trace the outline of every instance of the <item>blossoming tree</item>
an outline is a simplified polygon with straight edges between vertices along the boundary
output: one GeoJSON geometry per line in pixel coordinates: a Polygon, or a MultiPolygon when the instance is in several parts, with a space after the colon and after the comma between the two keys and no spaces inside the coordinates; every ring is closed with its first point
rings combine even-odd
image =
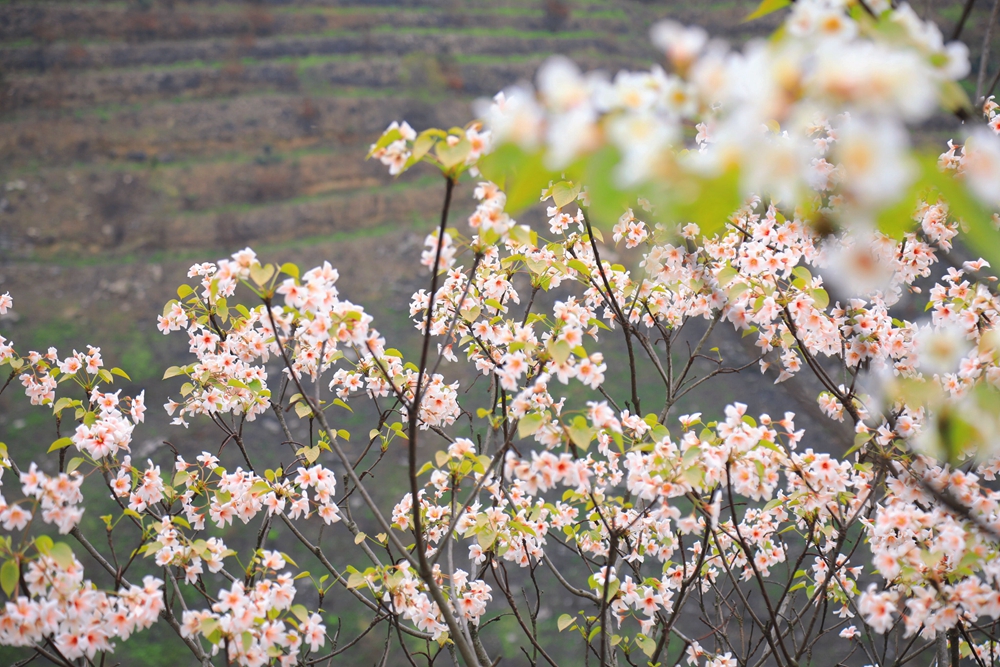
{"type": "Polygon", "coordinates": [[[991,98],[970,105],[956,82],[968,72],[968,54],[902,3],[798,0],[775,37],[734,52],[697,29],[661,22],[651,32],[666,66],[607,77],[554,58],[538,73],[537,88],[517,86],[482,104],[480,120],[448,131],[392,124],[369,154],[398,174],[421,165],[444,175],[442,218],[422,252],[430,286],[413,295],[410,313],[421,339],[419,354],[409,360],[389,345],[364,307],[340,297],[335,267],[262,264],[250,248],[214,263],[195,264],[158,321],[163,334],[188,336],[192,361],[165,372],[178,397],[165,406],[178,426],[209,419],[238,451],[133,462],[129,446],[144,420],[144,394],[122,396],[98,349],[20,353],[0,337],[0,359],[39,410],[49,411],[63,432],[42,462],[3,449],[2,541],[0,641],[59,665],[104,665],[116,646],[158,622],[170,627],[200,665],[332,664],[376,627],[386,632],[381,664],[497,665],[500,645],[488,626],[499,617],[514,619],[522,663],[558,665],[553,646],[570,638],[580,646],[574,664],[697,665],[903,664],[936,656],[940,664],[995,664],[1000,658],[1000,511],[998,431],[1000,410],[1000,304],[992,275],[1000,198],[1000,113],[991,98]],[[679,400],[713,378],[777,367],[777,383],[808,373],[824,386],[816,401],[828,418],[853,425],[853,440],[811,442],[784,405],[757,416],[735,401],[718,414],[675,414],[679,400]],[[942,110],[970,116],[971,133],[938,157],[910,149],[909,128],[942,110]],[[371,472],[391,447],[406,451],[408,484],[387,506],[372,492],[371,472]],[[119,510],[104,519],[108,546],[81,529],[84,478],[96,479],[119,510]],[[342,637],[323,618],[324,599],[347,596],[367,610],[371,624],[356,637],[342,637]],[[373,402],[379,416],[359,457],[338,421],[357,401],[373,402]],[[733,360],[707,353],[717,326],[733,327],[756,344],[755,354],[733,360]],[[474,414],[461,404],[469,389],[447,376],[461,359],[483,378],[484,406],[474,414]],[[250,456],[246,436],[266,412],[282,426],[270,456],[250,456]],[[454,228],[450,214],[456,183],[472,182],[477,208],[454,228]],[[278,548],[296,539],[325,571],[318,581],[278,548]],[[218,536],[218,529],[236,523],[254,536],[252,549],[239,554],[218,536]],[[311,541],[306,528],[321,522],[347,538],[333,551],[311,541]],[[602,349],[619,348],[628,386],[613,388],[602,349]],[[541,199],[548,223],[533,228],[512,218],[541,199]],[[544,591],[561,595],[554,622],[540,614],[544,591]],[[903,320],[901,303],[926,303],[927,319],[903,320]],[[635,267],[606,261],[610,252],[634,250],[635,267]],[[99,589],[87,575],[95,568],[115,583],[99,589]],[[952,245],[961,237],[980,257],[964,258],[952,245]],[[293,419],[310,424],[308,441],[296,440],[293,419]],[[700,331],[691,347],[682,345],[684,326],[700,331]]]}

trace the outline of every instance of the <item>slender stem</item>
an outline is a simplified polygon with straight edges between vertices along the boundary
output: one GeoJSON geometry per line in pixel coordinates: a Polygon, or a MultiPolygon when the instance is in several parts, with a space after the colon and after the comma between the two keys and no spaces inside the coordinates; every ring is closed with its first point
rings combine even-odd
{"type": "Polygon", "coordinates": [[[408,437],[408,469],[410,485],[415,543],[415,548],[422,576],[430,576],[430,569],[426,558],[422,530],[416,457],[417,449],[417,437],[424,376],[427,365],[427,360],[431,335],[431,323],[433,316],[439,273],[439,265],[443,242],[455,181],[449,177],[446,181],[446,190],[438,233],[427,312],[425,322],[422,347],[415,389],[409,412],[408,437]]]}
{"type": "Polygon", "coordinates": [[[589,217],[584,215],[585,225],[596,264],[603,283],[607,292],[607,302],[621,325],[624,333],[629,361],[632,408],[635,414],[641,414],[640,404],[638,396],[635,358],[631,338],[631,331],[629,321],[622,311],[614,295],[613,290],[605,272],[600,256],[589,217]]]}
{"type": "Polygon", "coordinates": [[[992,95],[997,85],[1000,80],[1000,68],[998,68],[997,72],[992,81],[988,89],[984,93],[984,97],[988,97],[992,95]]]}
{"type": "Polygon", "coordinates": [[[951,35],[948,41],[955,41],[960,37],[975,1],[976,0],[966,0],[966,1],[962,14],[951,35]]]}
{"type": "Polygon", "coordinates": [[[987,25],[980,57],[979,71],[978,72],[975,97],[975,104],[980,106],[982,99],[982,95],[989,58],[993,30],[998,18],[998,12],[1000,12],[1000,0],[994,0],[989,21],[987,25]]]}

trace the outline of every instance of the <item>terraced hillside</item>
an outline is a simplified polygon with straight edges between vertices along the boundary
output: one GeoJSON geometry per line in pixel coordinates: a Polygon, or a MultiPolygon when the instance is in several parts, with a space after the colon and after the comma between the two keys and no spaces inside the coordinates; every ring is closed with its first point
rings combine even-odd
{"type": "Polygon", "coordinates": [[[392,119],[405,118],[417,126],[462,124],[470,118],[469,101],[531,74],[548,54],[569,53],[586,66],[617,67],[642,63],[653,57],[640,36],[646,22],[609,5],[496,5],[371,7],[332,3],[253,4],[181,3],[64,3],[0,5],[3,130],[0,147],[9,186],[4,207],[3,249],[42,257],[248,244],[405,222],[433,207],[423,182],[409,180],[382,191],[389,182],[378,165],[363,163],[365,147],[392,119]]]}
{"type": "MultiPolygon", "coordinates": [[[[650,21],[664,15],[705,25],[714,33],[738,41],[770,25],[741,23],[753,3],[742,1],[636,3],[625,0],[284,0],[241,2],[163,0],[0,2],[0,175],[6,191],[0,194],[0,251],[4,257],[44,259],[244,245],[409,223],[433,209],[434,199],[422,181],[409,179],[393,184],[379,166],[362,162],[366,146],[392,119],[406,118],[416,126],[462,124],[471,117],[469,102],[531,75],[550,53],[567,54],[586,67],[610,69],[647,64],[656,58],[645,37],[650,21]]],[[[959,8],[941,3],[945,21],[959,8]]]]}

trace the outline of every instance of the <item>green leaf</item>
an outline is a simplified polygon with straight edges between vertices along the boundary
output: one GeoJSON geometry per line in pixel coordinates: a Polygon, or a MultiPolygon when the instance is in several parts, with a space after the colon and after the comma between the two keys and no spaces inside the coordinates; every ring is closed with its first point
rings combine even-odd
{"type": "Polygon", "coordinates": [[[185,374],[185,370],[178,366],[170,366],[165,372],[162,378],[164,380],[177,376],[185,374]]]}
{"type": "Polygon", "coordinates": [[[585,263],[578,259],[572,259],[567,262],[567,266],[577,271],[585,276],[590,276],[590,270],[585,263]]]}
{"type": "Polygon", "coordinates": [[[528,153],[514,144],[506,144],[481,159],[478,165],[482,174],[502,188],[507,194],[505,210],[514,217],[539,200],[541,192],[553,178],[553,174],[544,166],[542,151],[528,153]]]}
{"type": "Polygon", "coordinates": [[[945,81],[939,85],[939,94],[941,105],[950,112],[954,114],[959,114],[964,111],[968,115],[974,115],[974,110],[971,101],[962,86],[956,81],[945,81]]]}
{"type": "Polygon", "coordinates": [[[550,342],[548,346],[550,354],[555,362],[560,365],[564,364],[572,352],[572,350],[567,342],[559,340],[561,341],[550,342]]]}
{"type": "Polygon", "coordinates": [[[115,367],[111,369],[111,373],[118,376],[122,377],[131,382],[131,379],[125,371],[120,368],[115,367]]]}
{"type": "Polygon", "coordinates": [[[387,147],[390,144],[402,138],[401,132],[396,127],[391,130],[385,132],[373,146],[367,155],[366,159],[370,158],[376,150],[387,147]]]}
{"type": "Polygon", "coordinates": [[[593,224],[595,238],[602,242],[598,227],[602,225],[609,229],[628,207],[632,206],[639,194],[633,191],[623,190],[618,184],[616,179],[617,167],[622,158],[618,150],[612,146],[606,146],[583,158],[569,168],[575,180],[586,184],[587,200],[587,214],[593,224]]]}
{"type": "Polygon", "coordinates": [[[69,446],[73,444],[72,438],[68,437],[63,437],[54,441],[50,446],[48,450],[49,453],[62,449],[69,446]]]}
{"type": "Polygon", "coordinates": [[[212,618],[205,618],[201,621],[200,628],[202,634],[207,637],[218,629],[219,625],[219,621],[212,618]]]}
{"type": "Polygon", "coordinates": [[[730,301],[734,301],[740,297],[743,293],[750,289],[750,286],[745,283],[737,283],[727,290],[727,295],[730,301]]]}
{"type": "Polygon", "coordinates": [[[38,552],[44,555],[49,555],[51,549],[53,545],[52,539],[46,535],[42,535],[35,539],[35,545],[38,552]]]}
{"type": "Polygon", "coordinates": [[[484,551],[489,549],[492,546],[496,539],[497,535],[496,531],[491,529],[490,529],[480,531],[477,535],[477,541],[479,545],[484,551]]]}
{"type": "Polygon", "coordinates": [[[921,193],[921,184],[919,181],[912,185],[900,200],[880,211],[877,217],[877,224],[879,231],[897,240],[901,240],[905,234],[913,230],[915,225],[913,215],[916,209],[917,200],[921,193]]]}
{"type": "Polygon", "coordinates": [[[49,554],[61,568],[65,569],[69,568],[73,565],[75,558],[72,550],[66,543],[60,542],[54,544],[51,548],[49,554]]]}
{"type": "Polygon", "coordinates": [[[757,9],[745,18],[743,22],[748,22],[760,18],[790,5],[792,0],[762,0],[757,9]]]}
{"type": "Polygon", "coordinates": [[[256,264],[250,267],[250,277],[258,286],[262,287],[269,282],[276,271],[275,267],[271,264],[264,265],[256,264]]]}
{"type": "Polygon", "coordinates": [[[257,493],[267,493],[271,491],[271,487],[267,482],[263,481],[257,481],[250,487],[249,492],[251,495],[257,493]]]}
{"type": "Polygon", "coordinates": [[[739,171],[735,168],[731,168],[717,176],[705,179],[690,178],[679,181],[668,195],[667,205],[671,207],[678,222],[692,221],[698,224],[703,235],[709,237],[723,230],[730,215],[743,204],[739,186],[739,171]]]}
{"type": "Polygon", "coordinates": [[[647,657],[651,658],[655,652],[657,643],[654,639],[642,634],[635,635],[635,641],[637,645],[647,657]]]}
{"type": "Polygon", "coordinates": [[[724,288],[738,275],[738,271],[727,262],[725,266],[719,271],[717,278],[719,285],[724,288]]]}
{"type": "Polygon", "coordinates": [[[510,231],[510,237],[519,243],[526,245],[535,245],[535,239],[530,227],[523,225],[514,225],[510,231]]]}
{"type": "Polygon", "coordinates": [[[439,139],[428,132],[430,131],[423,131],[417,138],[414,143],[412,151],[408,163],[410,165],[417,163],[434,147],[439,139]]]}
{"type": "Polygon", "coordinates": [[[807,284],[812,284],[812,275],[806,266],[797,266],[792,270],[792,274],[801,279],[807,284]]]}
{"type": "Polygon", "coordinates": [[[574,184],[570,182],[562,181],[553,185],[551,192],[555,206],[560,209],[576,200],[580,192],[581,188],[579,184],[574,184]]]}
{"type": "Polygon", "coordinates": [[[19,576],[19,569],[17,561],[13,560],[6,560],[0,568],[0,586],[9,599],[12,597],[17,587],[19,576]]]}
{"type": "Polygon", "coordinates": [[[557,625],[558,629],[560,632],[564,630],[571,625],[572,625],[575,619],[574,617],[568,614],[563,614],[558,618],[557,625]]]}
{"type": "Polygon", "coordinates": [[[366,578],[359,572],[354,572],[349,575],[346,587],[349,589],[354,589],[358,588],[367,584],[366,578]]]}
{"type": "Polygon", "coordinates": [[[438,142],[435,149],[438,158],[445,170],[450,170],[465,161],[471,150],[471,144],[463,135],[460,140],[453,146],[449,145],[447,140],[438,142]]]}
{"type": "MultiPolygon", "coordinates": [[[[992,225],[992,213],[982,206],[970,193],[963,182],[950,172],[943,172],[938,168],[937,157],[934,153],[926,152],[915,156],[920,169],[920,177],[913,187],[914,191],[922,196],[927,196],[926,190],[933,189],[947,202],[950,215],[962,221],[964,235],[970,250],[988,260],[993,267],[1000,267],[1000,234],[992,225]]],[[[889,234],[892,227],[884,228],[883,224],[892,224],[883,216],[879,217],[879,228],[889,234]]],[[[908,195],[906,199],[912,213],[916,203],[914,195],[908,195]]]]}
{"type": "Polygon", "coordinates": [[[309,616],[308,611],[305,606],[300,604],[297,604],[292,606],[289,610],[300,622],[306,622],[309,616]]]}
{"type": "Polygon", "coordinates": [[[586,419],[581,416],[576,416],[568,430],[570,438],[575,445],[583,450],[587,449],[595,433],[594,429],[587,423],[586,419]]]}
{"type": "Polygon", "coordinates": [[[80,401],[72,399],[68,397],[62,397],[57,400],[53,406],[53,411],[56,415],[60,414],[62,410],[68,407],[73,407],[80,404],[80,401]]]}
{"type": "Polygon", "coordinates": [[[518,436],[523,439],[528,437],[537,432],[544,422],[544,415],[537,413],[528,413],[518,421],[518,436]]]}
{"type": "Polygon", "coordinates": [[[813,300],[814,303],[814,307],[820,310],[825,310],[829,304],[829,295],[823,288],[816,288],[808,291],[808,293],[813,300]]]}

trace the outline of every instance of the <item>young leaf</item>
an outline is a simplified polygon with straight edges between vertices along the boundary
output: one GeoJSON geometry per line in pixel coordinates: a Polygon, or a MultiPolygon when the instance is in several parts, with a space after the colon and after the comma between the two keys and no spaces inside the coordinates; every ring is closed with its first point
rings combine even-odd
{"type": "Polygon", "coordinates": [[[16,589],[19,577],[19,568],[16,560],[6,560],[0,568],[0,586],[8,597],[11,598],[16,589]]]}
{"type": "Polygon", "coordinates": [[[70,437],[63,437],[54,441],[50,446],[48,450],[49,453],[62,449],[74,443],[70,437]]]}
{"type": "Polygon", "coordinates": [[[544,421],[544,416],[537,413],[529,413],[520,419],[518,423],[518,436],[523,439],[533,435],[540,428],[544,421]]]}
{"type": "Polygon", "coordinates": [[[61,568],[66,569],[71,568],[75,560],[73,552],[69,546],[62,542],[54,544],[51,548],[49,554],[61,568]]]}
{"type": "Polygon", "coordinates": [[[437,142],[435,149],[438,158],[445,170],[449,170],[463,162],[468,156],[471,150],[471,143],[463,136],[459,141],[452,146],[446,141],[437,142]]]}

